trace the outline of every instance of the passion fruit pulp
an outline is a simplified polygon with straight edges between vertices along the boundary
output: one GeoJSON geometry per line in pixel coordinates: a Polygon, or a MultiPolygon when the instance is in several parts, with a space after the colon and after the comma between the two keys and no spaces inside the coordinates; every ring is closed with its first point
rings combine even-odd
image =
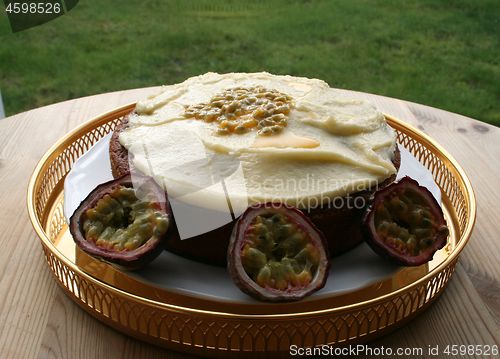
{"type": "Polygon", "coordinates": [[[399,264],[407,266],[416,266],[426,263],[432,259],[435,252],[445,246],[449,231],[441,207],[427,188],[420,186],[418,182],[407,176],[398,181],[375,193],[372,204],[367,208],[363,222],[367,242],[377,253],[394,261],[399,264]]]}
{"type": "Polygon", "coordinates": [[[326,281],[329,271],[329,257],[326,241],[323,235],[301,211],[293,207],[278,203],[268,203],[250,207],[245,211],[234,226],[228,249],[228,270],[234,282],[242,291],[259,300],[275,302],[296,301],[322,288],[326,281]]]}
{"type": "Polygon", "coordinates": [[[170,222],[172,217],[165,193],[151,178],[129,174],[111,181],[100,185],[94,189],[80,205],[70,219],[70,231],[76,244],[86,253],[126,269],[137,269],[149,263],[160,254],[163,248],[163,243],[167,236],[170,222]]]}

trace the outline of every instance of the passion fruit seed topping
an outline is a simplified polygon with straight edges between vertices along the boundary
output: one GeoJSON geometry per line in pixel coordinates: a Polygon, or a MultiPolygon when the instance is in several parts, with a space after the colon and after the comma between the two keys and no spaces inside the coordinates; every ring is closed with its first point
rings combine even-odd
{"type": "Polygon", "coordinates": [[[243,267],[248,276],[260,286],[264,288],[273,288],[279,290],[285,290],[291,287],[305,287],[311,282],[315,275],[320,262],[320,252],[312,243],[304,231],[283,214],[271,212],[257,215],[250,224],[247,230],[246,237],[241,253],[241,259],[243,267]]]}
{"type": "Polygon", "coordinates": [[[117,186],[114,190],[97,201],[95,206],[86,210],[83,223],[83,228],[85,239],[93,242],[99,247],[119,251],[127,251],[136,249],[142,245],[153,236],[160,237],[167,232],[169,224],[169,220],[166,213],[160,209],[156,203],[141,200],[136,197],[134,189],[129,187],[121,186],[117,186]]]}
{"type": "Polygon", "coordinates": [[[186,107],[184,115],[187,118],[193,118],[202,120],[206,122],[217,122],[217,134],[221,135],[225,135],[234,133],[241,134],[245,133],[253,129],[257,129],[259,135],[271,135],[279,133],[287,126],[288,116],[292,107],[291,97],[276,90],[269,90],[261,86],[253,87],[238,87],[227,89],[211,98],[210,102],[191,105],[186,107]]]}

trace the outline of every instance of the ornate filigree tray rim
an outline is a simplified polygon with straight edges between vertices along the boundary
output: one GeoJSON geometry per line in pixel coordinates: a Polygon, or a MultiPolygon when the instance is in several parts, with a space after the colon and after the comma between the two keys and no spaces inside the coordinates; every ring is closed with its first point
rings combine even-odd
{"type": "MultiPolygon", "coordinates": [[[[396,324],[405,320],[422,310],[441,293],[453,271],[454,266],[459,255],[469,240],[476,216],[476,205],[474,193],[471,184],[464,171],[453,157],[431,138],[414,127],[390,115],[385,115],[390,125],[397,130],[401,131],[438,156],[445,163],[447,168],[458,181],[465,193],[464,199],[467,210],[467,219],[465,225],[460,231],[455,247],[445,260],[422,277],[410,284],[386,294],[369,300],[357,302],[352,304],[306,311],[274,314],[255,314],[235,313],[224,311],[199,309],[186,306],[174,305],[142,297],[114,287],[87,273],[59,252],[46,234],[50,212],[37,209],[35,201],[42,176],[61,152],[75,141],[79,136],[99,127],[132,111],[136,103],[131,103],[100,115],[80,125],[56,142],[46,153],[39,162],[34,171],[29,183],[27,200],[29,216],[35,230],[43,245],[48,262],[59,283],[76,302],[97,317],[103,317],[107,323],[112,319],[93,309],[73,292],[67,286],[50,264],[49,256],[53,256],[81,278],[102,288],[116,296],[134,302],[138,305],[156,309],[189,315],[219,318],[266,320],[289,320],[293,319],[323,317],[329,315],[345,315],[378,305],[421,286],[435,277],[442,271],[449,270],[444,284],[432,295],[430,300],[426,300],[408,315],[394,322],[396,324]]],[[[64,173],[51,191],[51,195],[56,194],[61,191],[60,187],[66,174],[64,173]]],[[[117,329],[124,331],[125,326],[114,323],[117,329]]],[[[50,203],[51,199],[47,198],[45,202],[50,203]]],[[[157,338],[162,342],[166,339],[157,338]]]]}

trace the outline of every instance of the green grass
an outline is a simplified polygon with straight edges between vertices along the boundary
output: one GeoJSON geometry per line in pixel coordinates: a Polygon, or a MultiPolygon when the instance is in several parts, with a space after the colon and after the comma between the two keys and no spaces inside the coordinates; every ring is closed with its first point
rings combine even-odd
{"type": "Polygon", "coordinates": [[[19,33],[11,34],[4,16],[0,17],[0,86],[8,115],[58,101],[102,92],[180,82],[188,77],[210,71],[261,71],[321,78],[332,86],[379,94],[413,101],[459,113],[500,126],[500,49],[499,22],[500,4],[497,0],[411,1],[313,1],[263,0],[259,1],[147,0],[140,1],[84,0],[67,14],[49,23],[19,33]]]}

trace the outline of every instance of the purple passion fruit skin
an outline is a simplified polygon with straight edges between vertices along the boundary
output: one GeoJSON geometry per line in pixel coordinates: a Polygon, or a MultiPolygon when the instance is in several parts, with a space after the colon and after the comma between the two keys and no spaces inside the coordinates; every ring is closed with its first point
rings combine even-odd
{"type": "Polygon", "coordinates": [[[165,196],[165,192],[150,178],[138,176],[128,174],[112,181],[100,185],[93,190],[81,204],[70,219],[70,231],[76,244],[85,252],[124,269],[137,269],[149,263],[160,254],[163,249],[163,242],[168,235],[171,218],[171,211],[165,196]]]}
{"type": "Polygon", "coordinates": [[[375,193],[372,204],[366,210],[363,221],[367,242],[375,252],[401,265],[408,266],[416,266],[426,263],[432,259],[435,252],[445,246],[449,232],[441,207],[427,188],[420,186],[418,182],[407,176],[398,181],[375,193]]]}
{"type": "Polygon", "coordinates": [[[234,282],[242,291],[259,300],[273,302],[296,301],[320,289],[325,285],[329,271],[330,264],[327,243],[323,235],[301,211],[293,207],[278,203],[267,203],[248,208],[239,219],[233,229],[228,250],[228,270],[234,282]]]}

